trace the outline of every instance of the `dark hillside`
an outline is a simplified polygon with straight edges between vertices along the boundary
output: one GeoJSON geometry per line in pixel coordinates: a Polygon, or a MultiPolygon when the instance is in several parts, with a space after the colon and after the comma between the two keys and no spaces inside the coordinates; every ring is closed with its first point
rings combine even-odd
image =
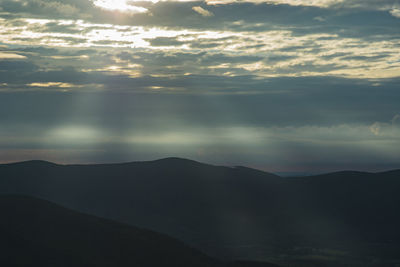
{"type": "Polygon", "coordinates": [[[203,251],[210,255],[226,259],[246,259],[288,263],[301,261],[310,264],[328,263],[334,266],[349,263],[365,266],[372,262],[387,263],[399,262],[400,240],[400,216],[398,211],[400,200],[400,170],[381,173],[344,172],[289,179],[244,167],[220,167],[177,158],[169,158],[155,161],[97,165],[59,165],[38,161],[0,165],[0,193],[24,194],[43,198],[73,209],[167,234],[203,251]]]}

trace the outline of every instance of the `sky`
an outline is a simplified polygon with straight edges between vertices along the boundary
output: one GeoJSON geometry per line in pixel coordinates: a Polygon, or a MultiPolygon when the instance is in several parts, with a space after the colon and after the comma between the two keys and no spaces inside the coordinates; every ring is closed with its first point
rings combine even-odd
{"type": "Polygon", "coordinates": [[[0,0],[0,163],[38,159],[62,163],[94,163],[150,160],[172,156],[187,158],[218,165],[243,165],[275,172],[317,172],[349,169],[371,171],[379,171],[400,168],[400,0],[208,0],[204,1],[134,0],[0,0]]]}

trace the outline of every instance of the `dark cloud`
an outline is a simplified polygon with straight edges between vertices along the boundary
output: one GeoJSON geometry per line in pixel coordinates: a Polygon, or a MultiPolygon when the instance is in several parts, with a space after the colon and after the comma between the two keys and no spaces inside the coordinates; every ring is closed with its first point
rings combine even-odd
{"type": "Polygon", "coordinates": [[[273,55],[269,55],[265,58],[265,62],[268,64],[274,63],[282,61],[286,61],[287,60],[296,58],[297,57],[293,55],[277,54],[271,54],[273,55]]]}
{"type": "MultiPolygon", "coordinates": [[[[21,73],[25,73],[34,71],[38,69],[36,65],[30,62],[24,61],[26,60],[9,60],[11,61],[5,60],[0,60],[0,69],[4,74],[17,72],[21,74],[21,73]]],[[[7,76],[8,75],[3,75],[5,76],[2,76],[2,81],[7,81],[5,80],[7,76]]]]}
{"type": "Polygon", "coordinates": [[[346,60],[355,60],[366,61],[364,60],[371,61],[380,60],[388,57],[388,55],[382,54],[381,55],[367,56],[346,56],[341,58],[341,59],[346,60]]]}
{"type": "Polygon", "coordinates": [[[90,13],[93,8],[91,1],[81,1],[67,0],[63,1],[43,0],[26,0],[18,1],[6,0],[2,0],[0,3],[3,11],[16,15],[17,14],[22,14],[26,15],[30,17],[51,18],[63,18],[67,19],[88,18],[90,13]]]}
{"type": "Polygon", "coordinates": [[[178,41],[176,38],[172,37],[156,37],[158,38],[150,39],[144,39],[150,42],[151,46],[179,46],[185,43],[186,42],[178,41]]]}
{"type": "Polygon", "coordinates": [[[232,63],[250,63],[259,61],[263,59],[263,57],[254,55],[253,57],[252,55],[236,56],[228,55],[220,53],[216,53],[214,54],[208,54],[201,58],[202,63],[207,65],[211,64],[232,63]]]}

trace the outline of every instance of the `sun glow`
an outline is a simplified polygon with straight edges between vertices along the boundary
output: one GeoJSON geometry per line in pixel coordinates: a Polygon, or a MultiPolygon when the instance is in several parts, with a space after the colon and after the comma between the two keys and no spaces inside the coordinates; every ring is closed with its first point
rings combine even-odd
{"type": "MultiPolygon", "coordinates": [[[[167,0],[92,0],[94,5],[101,8],[108,10],[114,11],[118,11],[126,13],[144,13],[148,11],[149,10],[145,8],[140,6],[135,5],[135,3],[140,2],[147,2],[156,3],[162,1],[169,1],[167,0]]],[[[176,0],[176,2],[188,2],[195,1],[197,0],[176,0]]]]}
{"type": "Polygon", "coordinates": [[[132,4],[136,1],[120,0],[94,0],[93,3],[94,5],[103,9],[114,11],[126,12],[131,13],[144,13],[148,11],[146,8],[140,7],[132,4]]]}

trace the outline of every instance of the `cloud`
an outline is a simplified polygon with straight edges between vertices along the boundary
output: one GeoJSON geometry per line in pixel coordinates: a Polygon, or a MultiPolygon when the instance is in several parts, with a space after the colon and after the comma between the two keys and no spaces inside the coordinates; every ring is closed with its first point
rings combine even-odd
{"type": "MultiPolygon", "coordinates": [[[[7,14],[15,16],[19,13],[32,17],[32,15],[49,18],[50,17],[67,18],[65,17],[71,18],[88,17],[88,14],[84,14],[89,6],[79,3],[79,1],[71,0],[62,1],[44,0],[20,0],[16,1],[12,0],[1,0],[0,2],[3,12],[7,14]]],[[[89,2],[87,1],[80,1],[83,2],[89,2]]]]}
{"type": "Polygon", "coordinates": [[[397,115],[394,115],[390,122],[374,122],[371,126],[370,124],[369,129],[374,135],[379,136],[384,136],[382,135],[389,136],[387,135],[395,136],[399,134],[400,128],[398,123],[400,120],[400,114],[395,114],[397,115]]]}
{"type": "Polygon", "coordinates": [[[70,84],[71,83],[55,82],[46,82],[42,83],[38,82],[33,83],[27,84],[28,86],[35,87],[55,87],[64,88],[79,87],[78,85],[70,84]]]}
{"type": "Polygon", "coordinates": [[[391,15],[397,18],[400,18],[400,8],[398,7],[396,7],[394,8],[389,11],[391,15]]]}
{"type": "Polygon", "coordinates": [[[4,52],[0,52],[0,60],[5,59],[26,59],[26,57],[25,56],[13,53],[4,52]]]}
{"type": "Polygon", "coordinates": [[[207,4],[212,5],[220,5],[236,3],[243,3],[266,4],[281,5],[300,6],[304,6],[324,8],[337,8],[335,9],[344,8],[354,8],[386,10],[390,7],[396,4],[396,0],[206,0],[207,4]]]}
{"type": "Polygon", "coordinates": [[[52,10],[56,10],[59,14],[60,13],[67,15],[71,15],[79,13],[79,9],[73,5],[68,4],[64,4],[60,2],[34,0],[35,3],[36,1],[38,5],[46,9],[52,10]]]}
{"type": "Polygon", "coordinates": [[[323,7],[327,7],[338,4],[339,3],[341,3],[345,0],[247,0],[243,1],[239,0],[206,0],[207,4],[216,4],[218,5],[236,3],[241,2],[245,2],[259,4],[264,3],[280,5],[282,4],[286,5],[301,6],[312,6],[323,7]]]}
{"type": "Polygon", "coordinates": [[[156,46],[154,47],[163,46],[180,46],[185,43],[176,39],[176,37],[158,37],[154,38],[146,39],[144,40],[149,41],[151,46],[156,46]]]}
{"type": "Polygon", "coordinates": [[[381,134],[381,128],[380,123],[376,122],[374,123],[370,126],[369,125],[369,130],[375,135],[377,136],[381,134]]]}
{"type": "Polygon", "coordinates": [[[173,154],[193,158],[193,151],[202,150],[207,163],[223,158],[242,164],[274,159],[276,164],[298,163],[315,166],[340,161],[383,164],[399,161],[400,127],[399,107],[400,59],[398,7],[393,0],[212,0],[207,3],[199,1],[69,0],[0,0],[0,95],[0,146],[12,154],[20,148],[40,158],[50,154],[57,158],[115,161],[162,157],[173,154]],[[83,156],[64,151],[66,147],[86,150],[83,156]]]}
{"type": "Polygon", "coordinates": [[[392,118],[391,123],[392,121],[392,125],[398,125],[396,124],[400,123],[400,114],[397,114],[392,118]]]}
{"type": "Polygon", "coordinates": [[[325,20],[327,19],[320,16],[316,16],[318,17],[314,17],[314,20],[321,22],[327,21],[325,20]]]}
{"type": "Polygon", "coordinates": [[[198,13],[204,17],[210,17],[214,15],[213,13],[205,9],[200,6],[195,6],[191,8],[193,9],[191,10],[193,10],[198,13]]]}
{"type": "MultiPolygon", "coordinates": [[[[306,33],[300,34],[286,29],[272,30],[266,29],[256,32],[240,31],[229,31],[181,29],[104,24],[70,20],[40,19],[17,19],[19,20],[0,21],[0,31],[4,42],[9,44],[31,46],[63,47],[64,49],[94,47],[120,49],[130,48],[152,50],[152,54],[159,50],[164,56],[193,50],[204,53],[202,58],[191,58],[204,64],[187,64],[183,66],[177,61],[167,69],[156,69],[158,57],[153,59],[148,58],[144,65],[142,73],[149,75],[168,75],[177,74],[184,69],[189,73],[204,75],[215,72],[219,75],[255,75],[263,78],[281,76],[316,76],[327,75],[331,76],[366,79],[379,79],[399,77],[400,69],[400,51],[397,39],[388,39],[384,36],[378,36],[367,41],[362,38],[344,37],[331,33],[306,33]],[[227,60],[221,62],[216,59],[210,60],[204,59],[213,55],[219,50],[227,60]],[[247,60],[251,56],[257,57],[260,63],[256,64],[247,60]]],[[[106,66],[96,66],[98,70],[122,69],[127,73],[131,67],[122,63],[110,62],[106,66]]],[[[27,57],[32,55],[9,51],[4,51],[9,57],[10,53],[27,57]]],[[[41,61],[46,61],[45,57],[50,55],[43,54],[41,61]]],[[[66,63],[59,60],[58,64],[66,63]]],[[[86,69],[95,69],[91,67],[86,69]]]]}
{"type": "Polygon", "coordinates": [[[148,11],[149,10],[143,7],[132,5],[132,1],[133,3],[135,1],[119,0],[93,0],[93,4],[97,7],[107,10],[112,11],[118,11],[124,13],[129,13],[133,14],[138,13],[144,13],[148,11]]]}

